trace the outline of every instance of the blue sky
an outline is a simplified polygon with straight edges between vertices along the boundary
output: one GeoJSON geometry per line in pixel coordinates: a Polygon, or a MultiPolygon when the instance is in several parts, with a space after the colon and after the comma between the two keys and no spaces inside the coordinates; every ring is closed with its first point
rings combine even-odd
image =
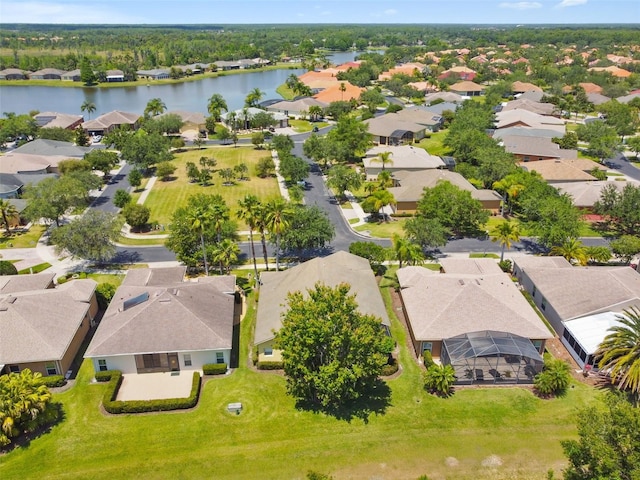
{"type": "Polygon", "coordinates": [[[473,23],[488,24],[629,23],[640,23],[640,0],[536,0],[532,1],[494,0],[344,0],[340,1],[328,0],[265,0],[261,1],[239,0],[103,0],[99,2],[88,2],[84,0],[0,0],[0,23],[155,24],[194,24],[317,23],[473,23]]]}

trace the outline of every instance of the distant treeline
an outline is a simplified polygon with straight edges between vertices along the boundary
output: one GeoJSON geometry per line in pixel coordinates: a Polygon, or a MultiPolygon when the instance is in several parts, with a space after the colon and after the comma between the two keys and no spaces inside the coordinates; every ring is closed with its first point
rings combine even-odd
{"type": "MultiPolygon", "coordinates": [[[[369,48],[390,48],[394,56],[401,60],[421,52],[465,47],[470,49],[502,44],[515,49],[522,44],[587,47],[611,50],[613,45],[626,46],[637,44],[640,29],[638,25],[572,26],[543,26],[431,25],[173,25],[138,26],[126,25],[46,25],[4,24],[0,30],[0,69],[12,67],[32,71],[48,67],[70,70],[78,68],[83,57],[88,57],[96,68],[115,68],[128,71],[166,66],[198,63],[206,65],[218,60],[234,60],[259,57],[271,60],[286,58],[307,58],[322,51],[365,50],[369,48]]],[[[640,54],[620,47],[622,55],[636,55],[640,54]]]]}

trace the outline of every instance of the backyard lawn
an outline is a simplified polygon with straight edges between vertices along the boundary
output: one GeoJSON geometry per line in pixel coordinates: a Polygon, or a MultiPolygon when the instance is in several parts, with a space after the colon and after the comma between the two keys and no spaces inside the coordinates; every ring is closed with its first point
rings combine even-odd
{"type": "Polygon", "coordinates": [[[247,367],[248,347],[255,318],[252,299],[250,309],[241,326],[241,367],[230,375],[209,380],[204,386],[198,406],[189,412],[107,416],[98,408],[106,385],[90,383],[93,371],[89,362],[84,362],[74,387],[67,392],[53,396],[64,406],[65,419],[48,433],[1,457],[0,472],[3,480],[33,478],[63,479],[88,478],[97,479],[138,478],[155,479],[206,478],[227,479],[250,478],[303,478],[309,470],[331,474],[337,480],[346,478],[411,479],[427,474],[430,479],[543,479],[551,468],[558,476],[565,462],[559,440],[575,437],[575,409],[594,403],[599,394],[591,388],[577,383],[560,399],[540,400],[525,388],[463,388],[447,399],[435,398],[421,389],[421,369],[408,354],[405,329],[395,317],[390,301],[390,288],[382,288],[392,322],[392,333],[400,348],[401,376],[387,382],[392,394],[385,414],[372,414],[367,421],[356,419],[349,421],[296,409],[293,402],[285,393],[285,378],[275,373],[257,373],[247,367]],[[243,402],[241,415],[230,415],[225,408],[229,402],[243,402]]]}
{"type": "MultiPolygon", "coordinates": [[[[157,180],[145,202],[145,206],[151,209],[150,223],[158,223],[168,228],[173,212],[178,208],[186,205],[188,197],[198,193],[222,195],[231,210],[231,216],[234,220],[238,202],[249,192],[264,201],[280,196],[275,177],[262,179],[255,174],[255,166],[260,159],[271,155],[269,150],[257,150],[253,147],[244,147],[224,146],[197,150],[192,150],[177,154],[173,162],[177,168],[173,179],[166,182],[157,180]],[[193,162],[199,167],[199,159],[204,156],[217,159],[216,171],[226,168],[232,168],[241,163],[245,163],[249,168],[249,181],[237,181],[231,186],[222,186],[222,179],[218,174],[214,173],[209,186],[204,187],[194,183],[190,183],[186,173],[186,162],[193,162]]],[[[239,221],[239,226],[241,230],[245,228],[239,221]]]]}
{"type": "Polygon", "coordinates": [[[435,133],[431,133],[429,138],[422,139],[417,146],[426,149],[429,154],[439,156],[445,156],[449,154],[449,149],[443,146],[443,141],[447,134],[447,130],[443,130],[435,133]]]}
{"type": "Polygon", "coordinates": [[[42,225],[32,225],[28,232],[22,233],[12,233],[8,237],[3,227],[2,231],[2,235],[0,238],[0,249],[13,248],[28,248],[35,247],[39,238],[40,238],[46,229],[46,226],[42,225]]]}

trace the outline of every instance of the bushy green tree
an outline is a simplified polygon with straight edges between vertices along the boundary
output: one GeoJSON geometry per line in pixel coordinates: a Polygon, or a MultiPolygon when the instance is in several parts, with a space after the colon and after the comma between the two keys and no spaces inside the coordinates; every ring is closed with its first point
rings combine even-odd
{"type": "Polygon", "coordinates": [[[335,190],[341,201],[347,200],[344,193],[345,190],[359,189],[363,182],[362,174],[358,172],[354,169],[348,166],[339,164],[331,167],[327,173],[327,185],[335,190]]]}
{"type": "Polygon", "coordinates": [[[113,201],[114,205],[119,208],[123,208],[130,203],[132,198],[130,194],[126,190],[122,189],[117,189],[114,194],[113,201]]]}
{"type": "Polygon", "coordinates": [[[558,396],[564,394],[570,383],[570,365],[562,359],[549,358],[545,360],[544,368],[542,372],[535,376],[534,381],[534,387],[539,394],[546,397],[554,395],[558,396]]]}
{"type": "Polygon", "coordinates": [[[142,181],[142,174],[139,169],[134,169],[129,172],[127,179],[130,185],[136,189],[141,185],[142,181]]]}
{"type": "Polygon", "coordinates": [[[360,312],[354,295],[350,294],[350,285],[342,283],[334,288],[319,283],[305,294],[299,291],[290,293],[287,298],[287,309],[282,320],[282,328],[276,333],[275,346],[282,351],[288,393],[300,402],[314,405],[331,411],[367,396],[393,348],[393,340],[383,332],[380,319],[360,312]]]}
{"type": "Polygon", "coordinates": [[[368,260],[374,272],[378,272],[382,264],[387,258],[387,250],[382,246],[370,241],[361,241],[357,242],[354,242],[349,245],[349,252],[353,254],[364,258],[368,260]]]}
{"type": "Polygon", "coordinates": [[[455,380],[455,369],[450,365],[442,365],[432,364],[427,370],[424,375],[424,384],[426,389],[430,392],[442,396],[449,396],[455,380]]]}
{"type": "Polygon", "coordinates": [[[139,229],[147,224],[150,217],[151,212],[149,208],[141,204],[133,203],[128,203],[123,209],[122,213],[126,221],[131,227],[135,229],[139,229]]]}
{"type": "Polygon", "coordinates": [[[279,164],[279,173],[290,183],[295,183],[303,180],[308,177],[310,169],[309,164],[301,158],[288,154],[280,155],[279,164]]]}
{"type": "Polygon", "coordinates": [[[156,168],[156,176],[160,178],[164,181],[168,180],[175,172],[177,168],[174,164],[168,161],[157,163],[156,168]]]}
{"type": "Polygon", "coordinates": [[[316,206],[309,206],[299,205],[292,208],[287,228],[283,231],[281,237],[280,248],[285,251],[293,251],[302,252],[303,250],[324,248],[335,236],[335,230],[333,225],[324,211],[316,206]]]}
{"type": "Polygon", "coordinates": [[[626,263],[629,264],[634,256],[640,253],[640,237],[629,235],[624,235],[610,242],[610,244],[614,255],[626,263]]]}
{"type": "Polygon", "coordinates": [[[0,260],[0,275],[17,275],[18,273],[17,269],[14,264],[9,261],[5,260],[0,260]]]}

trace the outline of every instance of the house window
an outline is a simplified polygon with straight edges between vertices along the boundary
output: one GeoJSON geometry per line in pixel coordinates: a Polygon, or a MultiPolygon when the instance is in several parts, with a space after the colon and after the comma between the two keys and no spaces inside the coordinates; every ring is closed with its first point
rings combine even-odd
{"type": "Polygon", "coordinates": [[[542,346],[543,342],[542,340],[532,340],[532,343],[535,348],[539,353],[542,346]]]}
{"type": "Polygon", "coordinates": [[[191,354],[184,354],[184,366],[192,366],[192,363],[191,354]]]}
{"type": "Polygon", "coordinates": [[[429,351],[431,354],[432,350],[432,342],[423,342],[422,345],[423,355],[425,351],[429,351]]]}
{"type": "Polygon", "coordinates": [[[144,368],[157,368],[161,367],[160,359],[160,355],[158,354],[143,354],[143,358],[144,368]]]}
{"type": "Polygon", "coordinates": [[[264,348],[264,355],[267,356],[271,356],[273,355],[273,351],[271,347],[268,347],[264,348]]]}
{"type": "Polygon", "coordinates": [[[10,365],[9,368],[10,373],[19,373],[20,371],[19,366],[17,365],[10,365]]]}
{"type": "Polygon", "coordinates": [[[544,312],[546,309],[546,299],[543,297],[541,301],[541,308],[544,312]]]}
{"type": "Polygon", "coordinates": [[[528,156],[524,156],[523,159],[524,162],[528,162],[530,161],[530,157],[528,156]]]}
{"type": "Polygon", "coordinates": [[[534,284],[532,292],[532,296],[535,298],[537,291],[536,287],[534,284]]]}
{"type": "Polygon", "coordinates": [[[225,363],[224,360],[224,353],[222,352],[216,352],[216,362],[217,364],[221,364],[225,363]]]}
{"type": "Polygon", "coordinates": [[[49,362],[45,363],[45,369],[47,373],[47,375],[55,375],[58,373],[57,370],[55,363],[56,362],[49,362]]]}
{"type": "Polygon", "coordinates": [[[106,371],[108,370],[107,363],[105,359],[98,359],[98,365],[99,371],[106,371]]]}

